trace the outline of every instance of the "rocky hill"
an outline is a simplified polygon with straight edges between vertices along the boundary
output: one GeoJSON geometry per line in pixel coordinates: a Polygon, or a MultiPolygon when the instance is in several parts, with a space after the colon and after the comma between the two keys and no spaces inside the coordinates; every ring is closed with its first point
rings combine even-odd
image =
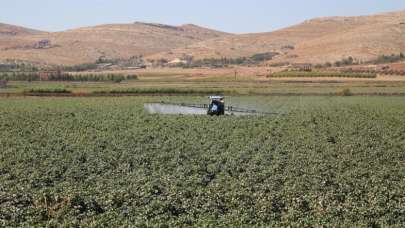
{"type": "Polygon", "coordinates": [[[133,56],[148,55],[171,50],[177,48],[186,46],[209,39],[225,36],[229,35],[228,34],[192,25],[173,26],[158,24],[136,22],[132,24],[116,24],[82,28],[61,32],[30,35],[7,37],[0,37],[0,59],[15,59],[44,64],[60,64],[71,65],[85,63],[94,62],[101,57],[108,58],[129,58],[133,56]]]}
{"type": "Polygon", "coordinates": [[[401,52],[405,52],[405,11],[395,12],[376,15],[352,17],[334,17],[320,18],[306,21],[300,24],[273,32],[249,34],[221,37],[205,41],[152,56],[150,58],[163,58],[172,59],[184,55],[189,55],[195,58],[214,58],[229,57],[227,58],[247,57],[257,53],[274,52],[278,52],[281,54],[273,59],[272,63],[282,62],[303,63],[321,63],[337,61],[350,56],[359,61],[366,61],[375,58],[380,55],[384,54],[388,55],[401,52]]]}
{"type": "Polygon", "coordinates": [[[322,63],[339,61],[350,56],[356,61],[367,61],[376,58],[380,55],[398,54],[405,51],[405,11],[399,11],[375,15],[351,17],[331,17],[312,19],[297,25],[271,32],[235,35],[204,28],[194,25],[174,26],[150,23],[143,23],[102,25],[52,33],[46,33],[9,25],[0,25],[0,60],[14,59],[43,64],[58,64],[71,65],[94,62],[101,57],[115,59],[120,58],[124,59],[141,55],[146,59],[161,59],[172,60],[186,56],[191,56],[195,59],[212,58],[229,58],[248,57],[260,53],[275,52],[280,53],[268,63],[322,63]]]}

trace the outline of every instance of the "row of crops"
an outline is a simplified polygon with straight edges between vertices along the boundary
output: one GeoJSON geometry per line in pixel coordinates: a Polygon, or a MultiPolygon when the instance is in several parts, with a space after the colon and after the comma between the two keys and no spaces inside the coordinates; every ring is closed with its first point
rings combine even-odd
{"type": "Polygon", "coordinates": [[[56,72],[49,73],[33,72],[8,72],[4,73],[0,73],[0,80],[15,81],[73,81],[86,82],[88,81],[93,82],[108,81],[117,82],[121,82],[125,80],[134,80],[139,79],[137,75],[111,74],[104,73],[100,74],[76,74],[56,72]]]}
{"type": "Polygon", "coordinates": [[[286,116],[248,117],[169,116],[149,115],[143,111],[143,103],[163,101],[199,103],[207,98],[193,97],[133,97],[124,98],[0,98],[0,227],[91,226],[117,227],[122,226],[226,226],[237,227],[296,226],[356,227],[405,226],[405,100],[399,97],[235,97],[227,99],[230,104],[269,111],[283,112],[286,116]]]}
{"type": "Polygon", "coordinates": [[[315,71],[311,72],[303,71],[284,71],[282,72],[273,73],[267,77],[271,77],[275,78],[292,77],[329,77],[348,78],[376,78],[378,74],[374,73],[353,72],[321,72],[315,71]]]}

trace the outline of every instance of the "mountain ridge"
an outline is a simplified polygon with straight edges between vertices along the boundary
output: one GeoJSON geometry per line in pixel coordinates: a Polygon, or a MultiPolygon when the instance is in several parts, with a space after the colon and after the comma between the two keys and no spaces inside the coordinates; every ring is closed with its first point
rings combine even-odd
{"type": "Polygon", "coordinates": [[[324,17],[307,20],[301,23],[286,28],[264,33],[252,33],[218,38],[201,42],[167,52],[153,55],[149,58],[164,58],[171,59],[186,55],[191,56],[197,59],[206,58],[221,58],[225,57],[230,58],[247,57],[258,53],[273,52],[278,52],[281,54],[268,63],[279,63],[283,62],[298,63],[313,63],[313,64],[337,61],[350,56],[359,61],[367,61],[382,55],[398,54],[400,52],[405,52],[405,11],[397,11],[388,13],[376,14],[369,16],[341,17],[324,17]]]}
{"type": "Polygon", "coordinates": [[[0,23],[0,37],[3,36],[8,36],[27,35],[33,35],[45,33],[44,31],[37,30],[20,26],[3,23],[0,23]]]}
{"type": "Polygon", "coordinates": [[[193,27],[187,26],[173,26],[160,24],[142,23],[138,23],[128,24],[106,24],[67,30],[66,31],[22,36],[14,36],[12,40],[8,37],[0,37],[0,50],[2,54],[0,58],[7,59],[15,59],[46,64],[71,65],[94,62],[101,57],[110,58],[129,58],[133,56],[148,55],[165,51],[208,39],[229,35],[230,34],[206,28],[194,26],[193,27]],[[35,48],[37,43],[43,40],[48,40],[50,45],[45,48],[35,48]]]}
{"type": "Polygon", "coordinates": [[[338,16],[314,18],[292,26],[270,32],[241,34],[232,34],[206,28],[192,24],[187,24],[176,26],[156,23],[136,22],[128,24],[108,24],[85,27],[52,33],[36,32],[32,34],[18,34],[11,36],[0,36],[0,60],[9,59],[15,59],[46,64],[59,64],[70,65],[94,62],[100,57],[113,58],[128,58],[141,55],[148,60],[165,59],[169,61],[186,56],[191,56],[195,59],[212,58],[228,58],[249,57],[257,53],[276,52],[280,54],[267,63],[274,64],[286,62],[293,63],[310,63],[314,64],[338,61],[349,56],[360,62],[367,61],[382,55],[396,54],[400,52],[405,52],[405,10],[392,12],[379,14],[345,17],[338,16]],[[41,49],[35,48],[37,43],[42,40],[50,40],[51,46],[41,49]]]}

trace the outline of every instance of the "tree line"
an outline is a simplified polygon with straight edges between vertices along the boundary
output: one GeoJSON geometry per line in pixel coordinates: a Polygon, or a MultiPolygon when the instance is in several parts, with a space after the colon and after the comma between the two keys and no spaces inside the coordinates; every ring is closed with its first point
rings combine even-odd
{"type": "Polygon", "coordinates": [[[125,80],[137,80],[138,76],[134,74],[125,75],[123,74],[74,74],[58,72],[45,73],[43,72],[9,72],[0,74],[0,80],[13,81],[83,81],[81,82],[89,81],[93,82],[104,81],[110,81],[119,83],[125,80]]]}

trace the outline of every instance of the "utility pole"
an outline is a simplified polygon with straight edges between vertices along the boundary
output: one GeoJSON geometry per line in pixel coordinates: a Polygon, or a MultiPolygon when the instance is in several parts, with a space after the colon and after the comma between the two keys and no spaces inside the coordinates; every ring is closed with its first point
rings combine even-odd
{"type": "Polygon", "coordinates": [[[237,79],[237,75],[238,73],[236,69],[234,71],[235,82],[237,79]]]}

